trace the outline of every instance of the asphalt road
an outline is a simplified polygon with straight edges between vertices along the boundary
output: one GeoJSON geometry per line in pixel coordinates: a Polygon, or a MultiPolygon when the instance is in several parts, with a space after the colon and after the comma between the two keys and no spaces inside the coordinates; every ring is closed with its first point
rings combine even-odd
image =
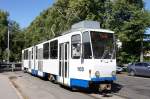
{"type": "Polygon", "coordinates": [[[85,90],[84,91],[78,90],[74,92],[68,89],[69,88],[62,87],[58,84],[55,84],[49,81],[46,81],[41,79],[37,77],[31,76],[30,74],[21,72],[17,72],[11,73],[13,72],[2,73],[9,78],[16,88],[21,94],[23,98],[24,99],[123,99],[122,97],[110,94],[109,93],[108,97],[104,97],[104,96],[98,93],[85,90]]]}
{"type": "Polygon", "coordinates": [[[13,86],[10,82],[8,78],[5,76],[1,74],[0,75],[0,99],[20,99],[19,95],[18,94],[13,86]]]}
{"type": "Polygon", "coordinates": [[[119,74],[121,75],[118,75],[118,80],[116,82],[116,84],[115,84],[113,89],[115,93],[114,94],[118,95],[125,98],[132,99],[150,99],[150,78],[144,77],[137,77],[139,76],[134,77],[123,74],[119,74]]]}
{"type": "Polygon", "coordinates": [[[114,83],[112,93],[113,94],[108,97],[103,97],[101,94],[93,92],[86,91],[82,91],[78,90],[74,92],[73,92],[67,88],[62,87],[58,84],[55,84],[48,81],[43,80],[37,77],[31,76],[30,74],[21,72],[17,72],[11,73],[12,72],[8,72],[6,73],[2,73],[6,76],[11,77],[11,81],[15,84],[14,85],[19,91],[22,95],[24,99],[120,99],[124,98],[129,99],[150,99],[150,78],[142,77],[136,77],[128,76],[124,74],[119,74],[118,77],[117,81],[114,83]]]}

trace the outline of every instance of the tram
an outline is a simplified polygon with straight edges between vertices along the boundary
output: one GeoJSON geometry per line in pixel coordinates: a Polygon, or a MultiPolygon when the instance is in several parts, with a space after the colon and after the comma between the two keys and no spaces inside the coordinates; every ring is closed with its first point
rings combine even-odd
{"type": "Polygon", "coordinates": [[[116,72],[115,41],[114,32],[109,30],[103,29],[100,28],[100,26],[99,22],[95,21],[89,21],[85,20],[80,22],[73,25],[72,26],[70,30],[64,33],[60,36],[47,41],[41,43],[22,50],[22,60],[23,70],[28,72],[36,76],[45,77],[52,81],[55,81],[63,85],[73,88],[92,88],[90,87],[95,86],[97,87],[101,90],[111,90],[111,86],[114,80],[116,80],[116,72]]]}

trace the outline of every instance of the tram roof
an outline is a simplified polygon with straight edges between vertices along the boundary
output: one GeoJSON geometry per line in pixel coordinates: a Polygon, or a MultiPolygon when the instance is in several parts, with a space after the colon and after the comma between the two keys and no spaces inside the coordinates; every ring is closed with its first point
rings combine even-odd
{"type": "Polygon", "coordinates": [[[84,20],[82,21],[81,21],[72,25],[70,30],[66,32],[62,33],[62,35],[63,35],[77,31],[82,31],[80,32],[89,31],[97,31],[101,32],[114,33],[114,32],[109,30],[103,29],[100,28],[100,22],[96,21],[84,20]]]}
{"type": "Polygon", "coordinates": [[[63,35],[71,33],[78,31],[84,32],[85,31],[91,31],[104,32],[109,33],[113,33],[115,32],[110,30],[104,29],[100,29],[102,28],[98,29],[86,28],[80,28],[78,29],[72,29],[68,31],[62,33],[61,35],[63,35]]]}

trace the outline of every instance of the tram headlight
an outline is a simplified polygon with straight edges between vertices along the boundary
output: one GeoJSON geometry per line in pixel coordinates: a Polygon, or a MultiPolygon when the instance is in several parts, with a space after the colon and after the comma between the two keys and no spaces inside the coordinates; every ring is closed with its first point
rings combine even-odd
{"type": "Polygon", "coordinates": [[[112,76],[116,76],[116,71],[112,71],[112,76]]]}
{"type": "Polygon", "coordinates": [[[100,76],[100,72],[98,71],[96,71],[95,74],[96,77],[99,77],[100,76]]]}

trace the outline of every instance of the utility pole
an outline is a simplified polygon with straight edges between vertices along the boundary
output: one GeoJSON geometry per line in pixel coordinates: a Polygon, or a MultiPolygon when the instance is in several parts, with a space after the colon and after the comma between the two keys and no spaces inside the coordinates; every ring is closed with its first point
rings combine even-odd
{"type": "Polygon", "coordinates": [[[8,24],[8,35],[7,48],[8,52],[7,61],[8,65],[9,63],[9,59],[10,53],[9,44],[9,40],[10,36],[9,38],[10,34],[9,27],[9,22],[8,24]]]}
{"type": "Polygon", "coordinates": [[[141,39],[141,49],[140,58],[140,62],[143,62],[144,58],[142,57],[144,56],[143,53],[143,39],[141,39]]]}

